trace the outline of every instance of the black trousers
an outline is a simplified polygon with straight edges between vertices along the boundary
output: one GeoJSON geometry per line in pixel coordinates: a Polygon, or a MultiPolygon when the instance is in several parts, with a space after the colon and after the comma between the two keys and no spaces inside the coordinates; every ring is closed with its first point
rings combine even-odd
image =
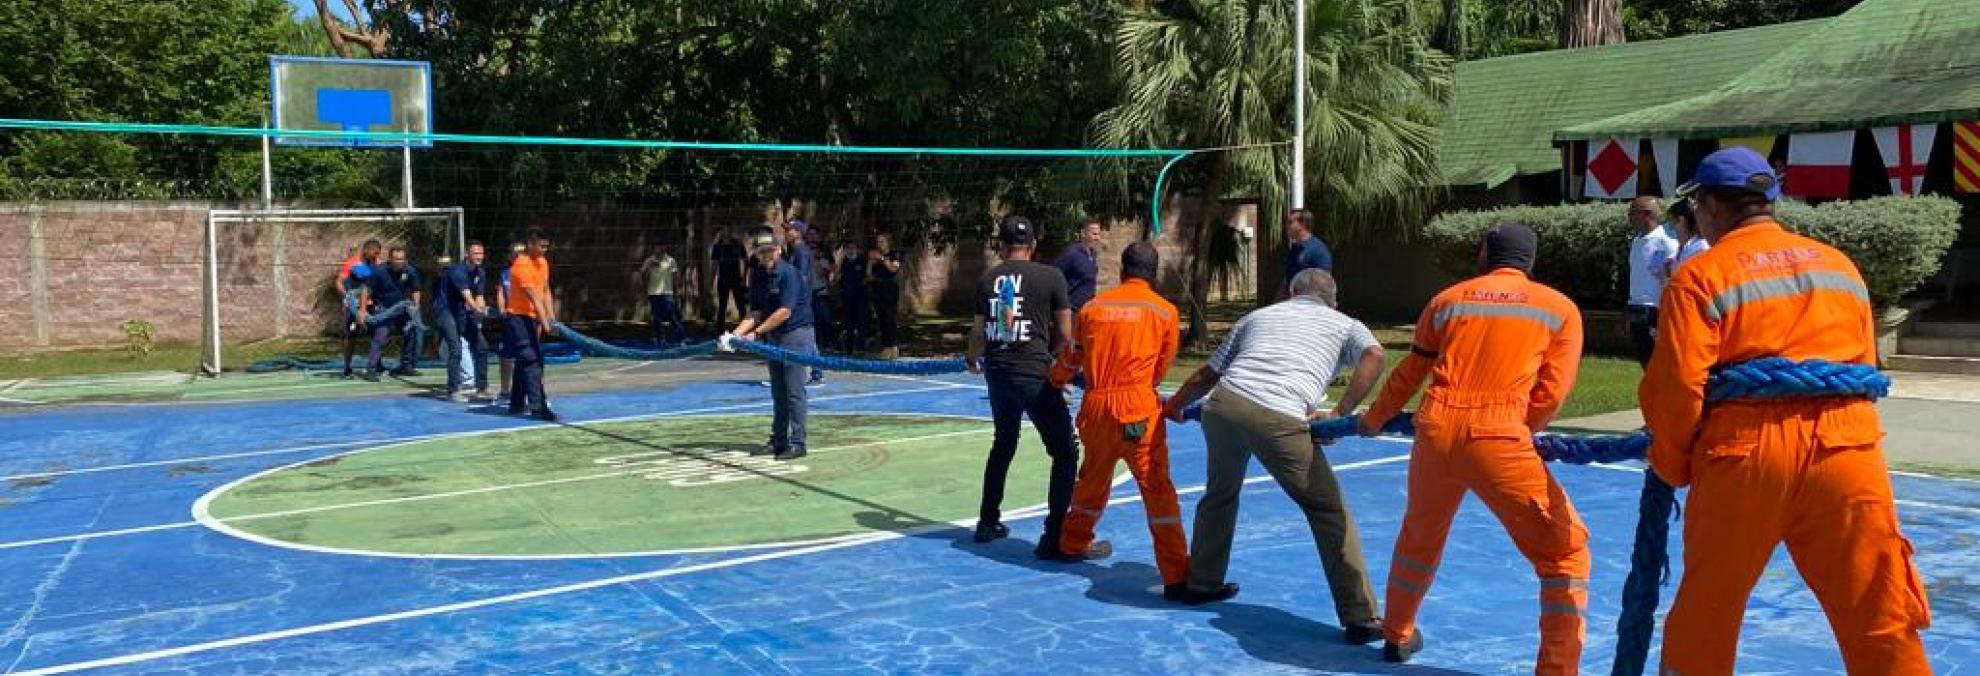
{"type": "Polygon", "coordinates": [[[716,292],[717,312],[715,316],[715,324],[719,327],[725,327],[730,323],[727,317],[729,304],[733,298],[738,318],[748,313],[747,284],[745,280],[741,279],[718,278],[716,282],[716,292]]]}
{"type": "Polygon", "coordinates": [[[1024,417],[1028,416],[1039,434],[1051,460],[1048,494],[1048,511],[1040,542],[1056,547],[1071,500],[1078,464],[1078,451],[1075,445],[1072,418],[1062,392],[1052,387],[1042,378],[987,370],[984,375],[994,420],[994,437],[985,469],[979,519],[983,523],[999,523],[1008,471],[1017,449],[1024,417]]]}
{"type": "Polygon", "coordinates": [[[879,283],[873,286],[870,300],[876,317],[881,348],[898,348],[898,309],[901,292],[898,284],[879,283]]]}
{"type": "Polygon", "coordinates": [[[1658,320],[1657,308],[1653,306],[1630,305],[1625,310],[1629,331],[1636,357],[1640,365],[1647,366],[1655,347],[1655,332],[1658,320]]]}
{"type": "Polygon", "coordinates": [[[532,412],[542,412],[548,409],[543,382],[543,360],[538,319],[519,315],[509,315],[504,318],[505,338],[509,341],[514,365],[514,377],[509,405],[512,410],[526,409],[532,412]]]}

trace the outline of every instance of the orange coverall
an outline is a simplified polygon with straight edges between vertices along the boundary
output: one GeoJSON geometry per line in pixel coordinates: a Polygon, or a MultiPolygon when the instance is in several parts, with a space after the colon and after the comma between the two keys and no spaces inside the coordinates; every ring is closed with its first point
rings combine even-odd
{"type": "Polygon", "coordinates": [[[1364,424],[1378,427],[1394,416],[1430,375],[1432,382],[1415,416],[1416,436],[1409,464],[1406,515],[1393,556],[1386,591],[1385,634],[1393,644],[1407,641],[1415,629],[1417,613],[1433,580],[1451,525],[1467,489],[1472,492],[1496,515],[1540,579],[1540,648],[1536,673],[1577,673],[1584,638],[1587,585],[1591,567],[1586,530],[1570,501],[1534,449],[1531,432],[1545,427],[1557,412],[1576,377],[1583,336],[1579,309],[1561,293],[1529,279],[1522,270],[1506,267],[1455,285],[1434,297],[1417,322],[1412,350],[1391,374],[1377,400],[1364,416],[1364,424]]]}
{"type": "Polygon", "coordinates": [[[1663,661],[1665,673],[1728,674],[1733,672],[1746,600],[1778,543],[1785,541],[1796,566],[1826,612],[1850,674],[1930,674],[1918,631],[1930,623],[1925,591],[1911,559],[1912,546],[1900,533],[1881,445],[1882,432],[1873,403],[1860,397],[1704,403],[1705,385],[1713,368],[1770,356],[1875,365],[1874,320],[1865,285],[1853,263],[1836,249],[1788,232],[1771,219],[1735,229],[1677,271],[1662,296],[1657,345],[1638,392],[1653,439],[1648,460],[1659,476],[1673,486],[1690,485],[1684,522],[1684,572],[1675,602],[1666,622],[1663,661]]]}
{"type": "Polygon", "coordinates": [[[1170,477],[1166,427],[1157,390],[1177,356],[1179,335],[1178,310],[1141,279],[1128,278],[1118,287],[1099,294],[1082,309],[1075,324],[1076,340],[1063,351],[1053,373],[1054,385],[1062,386],[1078,371],[1084,371],[1087,385],[1076,422],[1085,450],[1061,537],[1060,551],[1075,555],[1088,551],[1094,539],[1094,530],[1109,500],[1116,463],[1125,459],[1142,495],[1163,583],[1184,583],[1188,572],[1188,552],[1177,494],[1170,477]],[[1125,427],[1136,424],[1145,427],[1138,441],[1126,440],[1125,427]]]}

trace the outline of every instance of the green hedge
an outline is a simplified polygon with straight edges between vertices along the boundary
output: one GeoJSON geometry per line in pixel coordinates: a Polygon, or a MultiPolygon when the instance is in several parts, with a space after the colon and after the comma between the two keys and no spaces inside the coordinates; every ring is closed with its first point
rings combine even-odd
{"type": "MultiPolygon", "coordinates": [[[[1589,203],[1550,206],[1527,206],[1449,213],[1438,216],[1424,228],[1424,236],[1440,266],[1460,276],[1475,273],[1479,233],[1501,220],[1519,220],[1532,225],[1541,237],[1536,277],[1568,294],[1586,308],[1620,307],[1626,299],[1628,245],[1634,233],[1627,223],[1626,203],[1589,203]]],[[[1777,216],[1787,226],[1846,252],[1860,268],[1876,303],[1883,306],[1910,292],[1936,272],[1943,255],[1959,234],[1960,205],[1941,196],[1881,197],[1858,201],[1833,202],[1815,206],[1789,201],[1777,206],[1777,216]]]]}

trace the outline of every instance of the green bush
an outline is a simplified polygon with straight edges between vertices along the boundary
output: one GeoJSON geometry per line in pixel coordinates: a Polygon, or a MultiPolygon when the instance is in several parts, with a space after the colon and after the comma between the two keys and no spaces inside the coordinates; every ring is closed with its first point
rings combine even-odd
{"type": "MultiPolygon", "coordinates": [[[[1626,301],[1628,250],[1634,231],[1628,226],[1626,203],[1588,203],[1548,206],[1525,206],[1442,214],[1424,227],[1424,237],[1440,266],[1459,275],[1475,273],[1479,233],[1504,219],[1530,223],[1539,234],[1540,250],[1534,276],[1573,297],[1584,308],[1618,308],[1626,301]]],[[[1911,291],[1936,272],[1944,253],[1960,232],[1958,203],[1942,196],[1881,197],[1857,201],[1832,202],[1816,206],[1790,201],[1778,205],[1777,216],[1789,227],[1843,250],[1860,268],[1876,304],[1886,305],[1911,291]]]]}

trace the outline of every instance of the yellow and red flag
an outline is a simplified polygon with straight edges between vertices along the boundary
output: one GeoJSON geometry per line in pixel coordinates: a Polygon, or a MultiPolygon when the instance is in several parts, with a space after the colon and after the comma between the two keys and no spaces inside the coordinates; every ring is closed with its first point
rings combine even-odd
{"type": "Polygon", "coordinates": [[[1955,192],[1966,194],[1980,193],[1980,121],[1957,122],[1953,126],[1955,145],[1953,167],[1955,192]]]}

